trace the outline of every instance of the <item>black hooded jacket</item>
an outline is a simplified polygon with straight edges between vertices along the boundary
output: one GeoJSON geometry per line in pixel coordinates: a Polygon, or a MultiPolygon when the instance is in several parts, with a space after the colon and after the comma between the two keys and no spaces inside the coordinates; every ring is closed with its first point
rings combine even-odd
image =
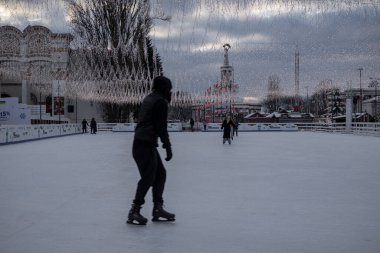
{"type": "Polygon", "coordinates": [[[147,146],[148,145],[158,146],[158,136],[165,147],[169,147],[171,145],[170,143],[169,136],[167,130],[168,101],[157,91],[154,91],[146,97],[144,99],[140,109],[137,126],[136,126],[134,139],[147,142],[147,146]]]}

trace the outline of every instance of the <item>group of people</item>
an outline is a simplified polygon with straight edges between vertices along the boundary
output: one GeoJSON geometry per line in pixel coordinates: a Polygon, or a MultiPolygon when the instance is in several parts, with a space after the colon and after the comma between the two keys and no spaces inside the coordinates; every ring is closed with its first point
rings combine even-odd
{"type": "Polygon", "coordinates": [[[88,123],[86,119],[83,119],[82,124],[82,133],[87,133],[87,126],[91,126],[90,127],[91,130],[91,134],[96,134],[97,130],[97,124],[94,118],[92,118],[90,122],[90,125],[88,123]]]}

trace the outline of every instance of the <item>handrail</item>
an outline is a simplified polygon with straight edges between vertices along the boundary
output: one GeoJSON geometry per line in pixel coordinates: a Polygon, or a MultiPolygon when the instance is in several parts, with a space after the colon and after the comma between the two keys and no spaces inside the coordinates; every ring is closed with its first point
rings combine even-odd
{"type": "Polygon", "coordinates": [[[366,122],[356,122],[347,127],[345,123],[295,123],[301,131],[313,131],[328,132],[339,133],[352,134],[363,135],[380,136],[380,123],[366,122]]]}
{"type": "MultiPolygon", "coordinates": [[[[380,136],[380,123],[366,122],[355,122],[351,124],[351,127],[347,127],[345,123],[320,123],[316,122],[312,123],[305,123],[291,123],[297,126],[299,131],[303,131],[326,132],[335,133],[352,134],[363,135],[380,136]]],[[[98,123],[98,131],[112,131],[112,128],[119,123],[98,123]]],[[[194,127],[194,131],[203,131],[203,122],[195,122],[194,127]]],[[[182,128],[186,131],[190,131],[190,124],[187,122],[182,122],[182,128]]],[[[240,123],[239,126],[240,129],[244,129],[244,125],[248,125],[253,123],[240,123]]],[[[271,124],[278,125],[278,123],[265,123],[266,126],[271,124]]],[[[259,122],[254,124],[260,124],[259,122]]],[[[212,125],[212,123],[209,124],[212,125]]]]}
{"type": "MultiPolygon", "coordinates": [[[[81,124],[57,124],[55,125],[0,125],[0,145],[3,144],[20,142],[30,140],[75,134],[81,133],[81,124]]],[[[356,122],[347,127],[345,123],[291,123],[298,128],[298,131],[305,131],[320,132],[335,133],[359,135],[376,136],[380,137],[380,123],[364,122],[356,122]]],[[[112,131],[113,127],[117,125],[117,123],[98,123],[97,127],[99,131],[112,131]]],[[[239,128],[244,132],[244,125],[248,125],[251,123],[240,123],[239,128]]],[[[196,125],[200,126],[202,123],[198,122],[196,125]]],[[[211,131],[214,129],[207,129],[206,132],[211,131]]],[[[266,126],[271,125],[270,123],[265,123],[266,126]]],[[[278,123],[274,123],[273,126],[278,125],[278,123]]],[[[182,131],[179,129],[173,129],[177,131],[182,131]]],[[[216,130],[220,131],[218,126],[216,130]]],[[[195,131],[199,130],[197,127],[195,131]]]]}

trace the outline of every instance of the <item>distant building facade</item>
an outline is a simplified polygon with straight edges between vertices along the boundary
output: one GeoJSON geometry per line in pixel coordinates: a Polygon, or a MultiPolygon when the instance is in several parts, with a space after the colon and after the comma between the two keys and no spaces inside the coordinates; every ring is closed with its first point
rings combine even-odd
{"type": "Polygon", "coordinates": [[[44,26],[28,26],[22,31],[15,27],[11,26],[0,26],[0,91],[1,97],[17,97],[20,103],[30,105],[32,109],[32,120],[35,123],[56,123],[57,120],[65,122],[79,122],[84,118],[90,118],[95,117],[98,122],[102,122],[101,115],[96,105],[90,101],[85,101],[75,98],[71,98],[65,97],[65,82],[64,77],[66,74],[69,58],[70,44],[73,39],[72,35],[68,33],[54,33],[44,26]]]}
{"type": "Polygon", "coordinates": [[[380,96],[379,87],[368,87],[360,89],[361,88],[353,88],[345,91],[345,96],[349,98],[352,98],[353,104],[353,113],[367,113],[375,118],[376,122],[380,120],[380,96]]]}

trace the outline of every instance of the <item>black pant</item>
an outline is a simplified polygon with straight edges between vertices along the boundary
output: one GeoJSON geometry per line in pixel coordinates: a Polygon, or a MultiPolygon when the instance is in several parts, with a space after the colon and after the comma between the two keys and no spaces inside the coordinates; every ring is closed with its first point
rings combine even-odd
{"type": "Polygon", "coordinates": [[[135,140],[133,143],[133,149],[132,151],[133,157],[138,167],[141,178],[138,183],[135,198],[133,202],[138,205],[143,205],[145,202],[145,197],[150,187],[152,186],[153,202],[156,203],[163,203],[163,194],[166,178],[166,171],[156,147],[148,143],[143,141],[135,140]]]}

